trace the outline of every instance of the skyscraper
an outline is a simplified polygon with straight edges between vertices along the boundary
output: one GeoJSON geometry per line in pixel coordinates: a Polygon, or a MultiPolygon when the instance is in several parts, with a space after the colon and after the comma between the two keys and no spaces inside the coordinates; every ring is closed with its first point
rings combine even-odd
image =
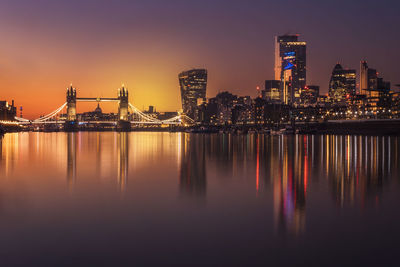
{"type": "Polygon", "coordinates": [[[206,96],[207,78],[207,69],[193,69],[188,71],[185,71],[179,74],[179,81],[181,93],[181,98],[183,111],[185,114],[195,120],[196,114],[196,108],[198,104],[199,100],[204,100],[206,96]]]}
{"type": "Polygon", "coordinates": [[[306,84],[306,42],[302,42],[298,41],[298,35],[285,35],[275,37],[275,80],[280,80],[282,89],[282,101],[286,104],[300,104],[300,93],[306,84]]]}
{"type": "Polygon", "coordinates": [[[368,81],[368,73],[367,75],[368,70],[368,66],[366,61],[361,61],[360,64],[360,93],[366,95],[367,95],[368,81]]]}
{"type": "Polygon", "coordinates": [[[334,67],[330,81],[329,88],[329,95],[331,99],[332,99],[334,103],[339,103],[343,104],[352,96],[356,94],[356,70],[344,69],[339,63],[334,67]]]}
{"type": "Polygon", "coordinates": [[[378,85],[378,77],[377,72],[375,69],[369,68],[367,62],[365,61],[361,61],[360,66],[360,88],[361,94],[363,94],[370,98],[373,97],[378,97],[377,87],[378,85]]]}

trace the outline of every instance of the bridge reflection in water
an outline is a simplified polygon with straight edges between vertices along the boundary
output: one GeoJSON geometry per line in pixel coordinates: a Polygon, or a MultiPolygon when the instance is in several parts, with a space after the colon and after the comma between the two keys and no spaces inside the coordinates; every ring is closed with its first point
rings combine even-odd
{"type": "Polygon", "coordinates": [[[270,207],[276,232],[285,235],[296,235],[304,232],[307,224],[307,210],[319,203],[331,203],[340,209],[356,209],[363,210],[369,207],[380,207],[389,186],[399,182],[400,172],[399,145],[400,137],[388,136],[358,136],[310,135],[282,136],[217,134],[213,135],[174,133],[77,132],[73,133],[22,133],[6,134],[0,141],[1,148],[0,161],[0,176],[11,179],[1,181],[11,181],[19,178],[25,183],[33,184],[43,182],[54,183],[61,174],[72,191],[90,183],[94,191],[102,184],[107,184],[107,190],[118,188],[117,192],[127,195],[142,193],[135,190],[150,187],[159,194],[174,194],[184,201],[188,197],[205,200],[216,205],[222,205],[214,201],[227,199],[231,202],[243,205],[251,200],[260,202],[266,207],[270,207]],[[30,177],[44,177],[36,180],[30,177]]]}
{"type": "MultiPolygon", "coordinates": [[[[117,178],[119,186],[121,191],[124,191],[128,181],[129,167],[129,144],[128,133],[124,132],[119,133],[115,134],[116,139],[117,159],[117,178]]],[[[79,133],[69,132],[67,135],[67,180],[69,187],[73,186],[76,180],[77,174],[77,146],[79,133]]],[[[99,177],[101,176],[101,169],[102,159],[101,159],[103,143],[101,139],[103,133],[97,132],[92,134],[96,135],[96,146],[95,150],[96,157],[95,164],[96,166],[94,176],[99,177]]]]}
{"type": "Polygon", "coordinates": [[[124,191],[128,181],[129,167],[129,142],[128,135],[126,132],[122,132],[118,134],[118,180],[120,187],[121,191],[124,191]]]}
{"type": "Polygon", "coordinates": [[[68,133],[67,136],[67,177],[68,185],[71,187],[74,183],[76,179],[77,169],[76,171],[77,165],[76,160],[76,143],[77,143],[76,139],[77,135],[74,133],[68,133]]]}

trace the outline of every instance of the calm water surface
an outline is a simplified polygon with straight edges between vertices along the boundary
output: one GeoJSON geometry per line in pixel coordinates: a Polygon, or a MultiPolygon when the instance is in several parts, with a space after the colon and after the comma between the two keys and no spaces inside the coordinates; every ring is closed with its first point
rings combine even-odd
{"type": "Polygon", "coordinates": [[[400,227],[400,143],[400,137],[322,136],[209,135],[174,133],[141,133],[84,132],[80,133],[22,133],[5,135],[0,142],[0,266],[30,265],[39,266],[151,266],[184,265],[245,266],[254,265],[271,266],[286,265],[395,265],[398,261],[400,227]]]}

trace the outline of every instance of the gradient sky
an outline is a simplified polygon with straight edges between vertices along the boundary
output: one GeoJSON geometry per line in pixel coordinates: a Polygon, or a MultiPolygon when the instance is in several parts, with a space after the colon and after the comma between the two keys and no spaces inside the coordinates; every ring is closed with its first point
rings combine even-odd
{"type": "MultiPolygon", "coordinates": [[[[167,0],[21,0],[0,0],[0,99],[15,99],[17,106],[24,106],[24,116],[32,118],[48,113],[65,102],[65,88],[72,82],[78,89],[78,95],[87,97],[116,96],[117,89],[123,82],[130,90],[130,101],[140,109],[152,104],[160,111],[174,111],[181,108],[177,74],[182,71],[191,68],[207,68],[209,72],[208,96],[214,96],[219,91],[228,90],[236,94],[256,96],[256,85],[263,86],[264,79],[273,79],[274,47],[274,35],[292,33],[301,33],[301,39],[308,42],[307,84],[321,85],[322,93],[327,92],[330,74],[336,62],[340,62],[346,67],[359,69],[359,61],[364,58],[387,80],[395,84],[400,83],[400,51],[399,17],[400,1],[396,0],[339,0],[333,1],[311,0],[167,0]]],[[[94,107],[78,103],[78,113],[94,107]]],[[[117,111],[116,104],[104,107],[105,111],[117,111]]]]}

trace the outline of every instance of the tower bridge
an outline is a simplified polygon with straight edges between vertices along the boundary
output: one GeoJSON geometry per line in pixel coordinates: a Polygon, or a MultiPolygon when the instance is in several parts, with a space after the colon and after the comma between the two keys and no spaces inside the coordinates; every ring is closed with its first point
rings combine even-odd
{"type": "Polygon", "coordinates": [[[101,97],[97,98],[83,97],[78,97],[76,89],[71,86],[67,88],[66,97],[66,102],[52,112],[34,120],[29,120],[24,118],[16,117],[14,122],[0,122],[4,124],[29,125],[63,124],[66,131],[73,131],[78,129],[78,125],[87,124],[106,124],[115,125],[117,130],[125,131],[130,129],[132,125],[180,125],[191,124],[195,121],[183,114],[178,114],[177,116],[164,120],[157,119],[142,112],[129,102],[129,92],[124,86],[118,90],[117,97],[101,97]],[[118,103],[118,111],[117,120],[101,121],[79,121],[77,115],[77,102],[114,102],[118,103]],[[64,119],[56,119],[57,117],[65,108],[66,110],[66,115],[64,119]]]}

